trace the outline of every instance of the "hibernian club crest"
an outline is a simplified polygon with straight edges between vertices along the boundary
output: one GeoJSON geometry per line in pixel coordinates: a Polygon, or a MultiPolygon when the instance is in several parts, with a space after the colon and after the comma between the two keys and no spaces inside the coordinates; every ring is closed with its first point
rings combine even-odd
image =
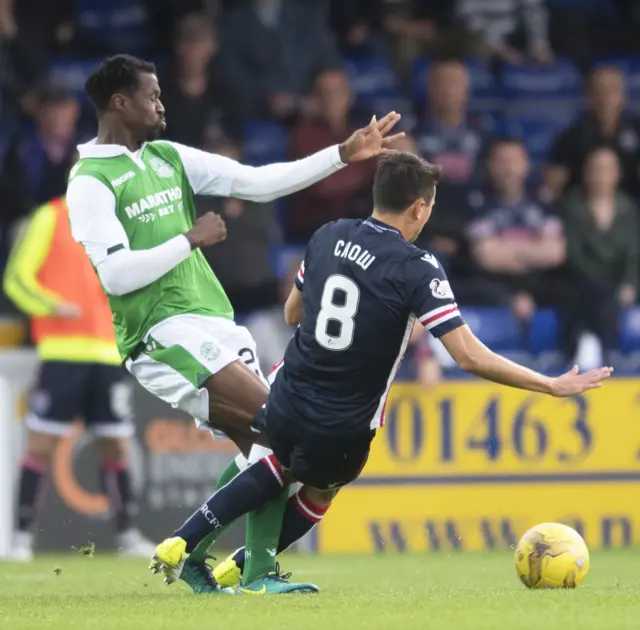
{"type": "Polygon", "coordinates": [[[201,346],[200,351],[201,355],[206,359],[213,362],[219,358],[221,353],[220,349],[212,342],[204,342],[201,346]]]}
{"type": "Polygon", "coordinates": [[[174,174],[174,169],[169,163],[162,159],[158,157],[153,157],[150,161],[150,165],[153,170],[159,177],[164,178],[171,178],[174,174]]]}

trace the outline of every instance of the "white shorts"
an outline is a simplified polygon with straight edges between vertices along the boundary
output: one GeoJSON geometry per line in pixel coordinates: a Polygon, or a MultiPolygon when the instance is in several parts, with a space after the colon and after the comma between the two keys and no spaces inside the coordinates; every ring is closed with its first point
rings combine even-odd
{"type": "Polygon", "coordinates": [[[264,377],[260,370],[255,341],[247,329],[228,319],[189,314],[183,314],[168,318],[151,328],[143,340],[146,345],[143,352],[126,361],[125,366],[144,388],[162,400],[192,416],[200,427],[209,421],[209,402],[208,391],[203,386],[206,380],[232,362],[240,359],[264,381],[264,377]]]}

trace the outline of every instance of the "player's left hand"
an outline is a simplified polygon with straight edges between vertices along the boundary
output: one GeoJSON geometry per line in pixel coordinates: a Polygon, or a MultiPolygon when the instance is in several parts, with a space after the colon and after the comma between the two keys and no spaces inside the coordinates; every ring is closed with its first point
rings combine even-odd
{"type": "Polygon", "coordinates": [[[390,136],[386,136],[399,121],[401,116],[395,112],[390,112],[381,119],[377,120],[375,114],[368,126],[357,130],[344,142],[339,147],[341,160],[345,163],[351,163],[366,160],[389,151],[386,147],[405,135],[403,132],[390,136]]]}
{"type": "Polygon", "coordinates": [[[601,387],[603,385],[603,381],[610,377],[613,372],[613,367],[605,367],[594,369],[580,374],[577,365],[568,372],[551,380],[551,395],[558,397],[566,397],[581,394],[589,390],[601,387]]]}

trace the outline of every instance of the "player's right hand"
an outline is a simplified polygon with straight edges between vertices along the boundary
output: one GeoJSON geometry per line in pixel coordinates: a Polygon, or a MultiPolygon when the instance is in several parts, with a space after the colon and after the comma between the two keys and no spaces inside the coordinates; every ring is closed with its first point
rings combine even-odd
{"type": "Polygon", "coordinates": [[[567,397],[583,393],[589,390],[601,387],[605,379],[609,378],[613,371],[613,367],[604,367],[591,370],[581,374],[578,373],[578,366],[576,365],[568,372],[556,378],[552,379],[551,390],[551,394],[556,397],[567,397]]]}
{"type": "Polygon", "coordinates": [[[69,303],[62,303],[56,307],[55,312],[55,316],[66,319],[76,319],[80,317],[82,313],[81,307],[75,304],[69,303]]]}
{"type": "Polygon", "coordinates": [[[222,217],[210,211],[198,218],[195,223],[194,227],[185,234],[186,237],[191,245],[192,249],[216,244],[226,239],[227,235],[227,229],[224,221],[222,217]]]}

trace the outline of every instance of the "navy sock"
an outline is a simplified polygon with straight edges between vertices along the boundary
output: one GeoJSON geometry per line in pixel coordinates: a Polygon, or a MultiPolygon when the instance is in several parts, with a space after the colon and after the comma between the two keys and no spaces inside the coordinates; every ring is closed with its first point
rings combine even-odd
{"type": "MultiPolygon", "coordinates": [[[[310,531],[323,518],[329,507],[314,505],[306,496],[304,486],[300,491],[289,498],[285,511],[277,550],[278,554],[284,551],[310,531]]],[[[234,559],[240,570],[244,571],[245,557],[245,548],[243,547],[234,553],[234,559]]]]}
{"type": "Polygon", "coordinates": [[[223,527],[246,513],[258,508],[277,496],[283,487],[282,471],[274,455],[269,455],[246,469],[219,490],[175,532],[175,536],[183,538],[187,544],[186,552],[190,553],[210,532],[223,527]]]}
{"type": "Polygon", "coordinates": [[[126,462],[118,459],[113,461],[103,461],[99,470],[100,487],[109,500],[111,507],[117,533],[128,530],[132,527],[137,508],[135,503],[130,473],[126,462]]]}
{"type": "Polygon", "coordinates": [[[25,532],[30,530],[36,517],[38,501],[47,470],[47,462],[30,455],[26,455],[23,460],[21,465],[18,489],[18,531],[25,532]]]}

